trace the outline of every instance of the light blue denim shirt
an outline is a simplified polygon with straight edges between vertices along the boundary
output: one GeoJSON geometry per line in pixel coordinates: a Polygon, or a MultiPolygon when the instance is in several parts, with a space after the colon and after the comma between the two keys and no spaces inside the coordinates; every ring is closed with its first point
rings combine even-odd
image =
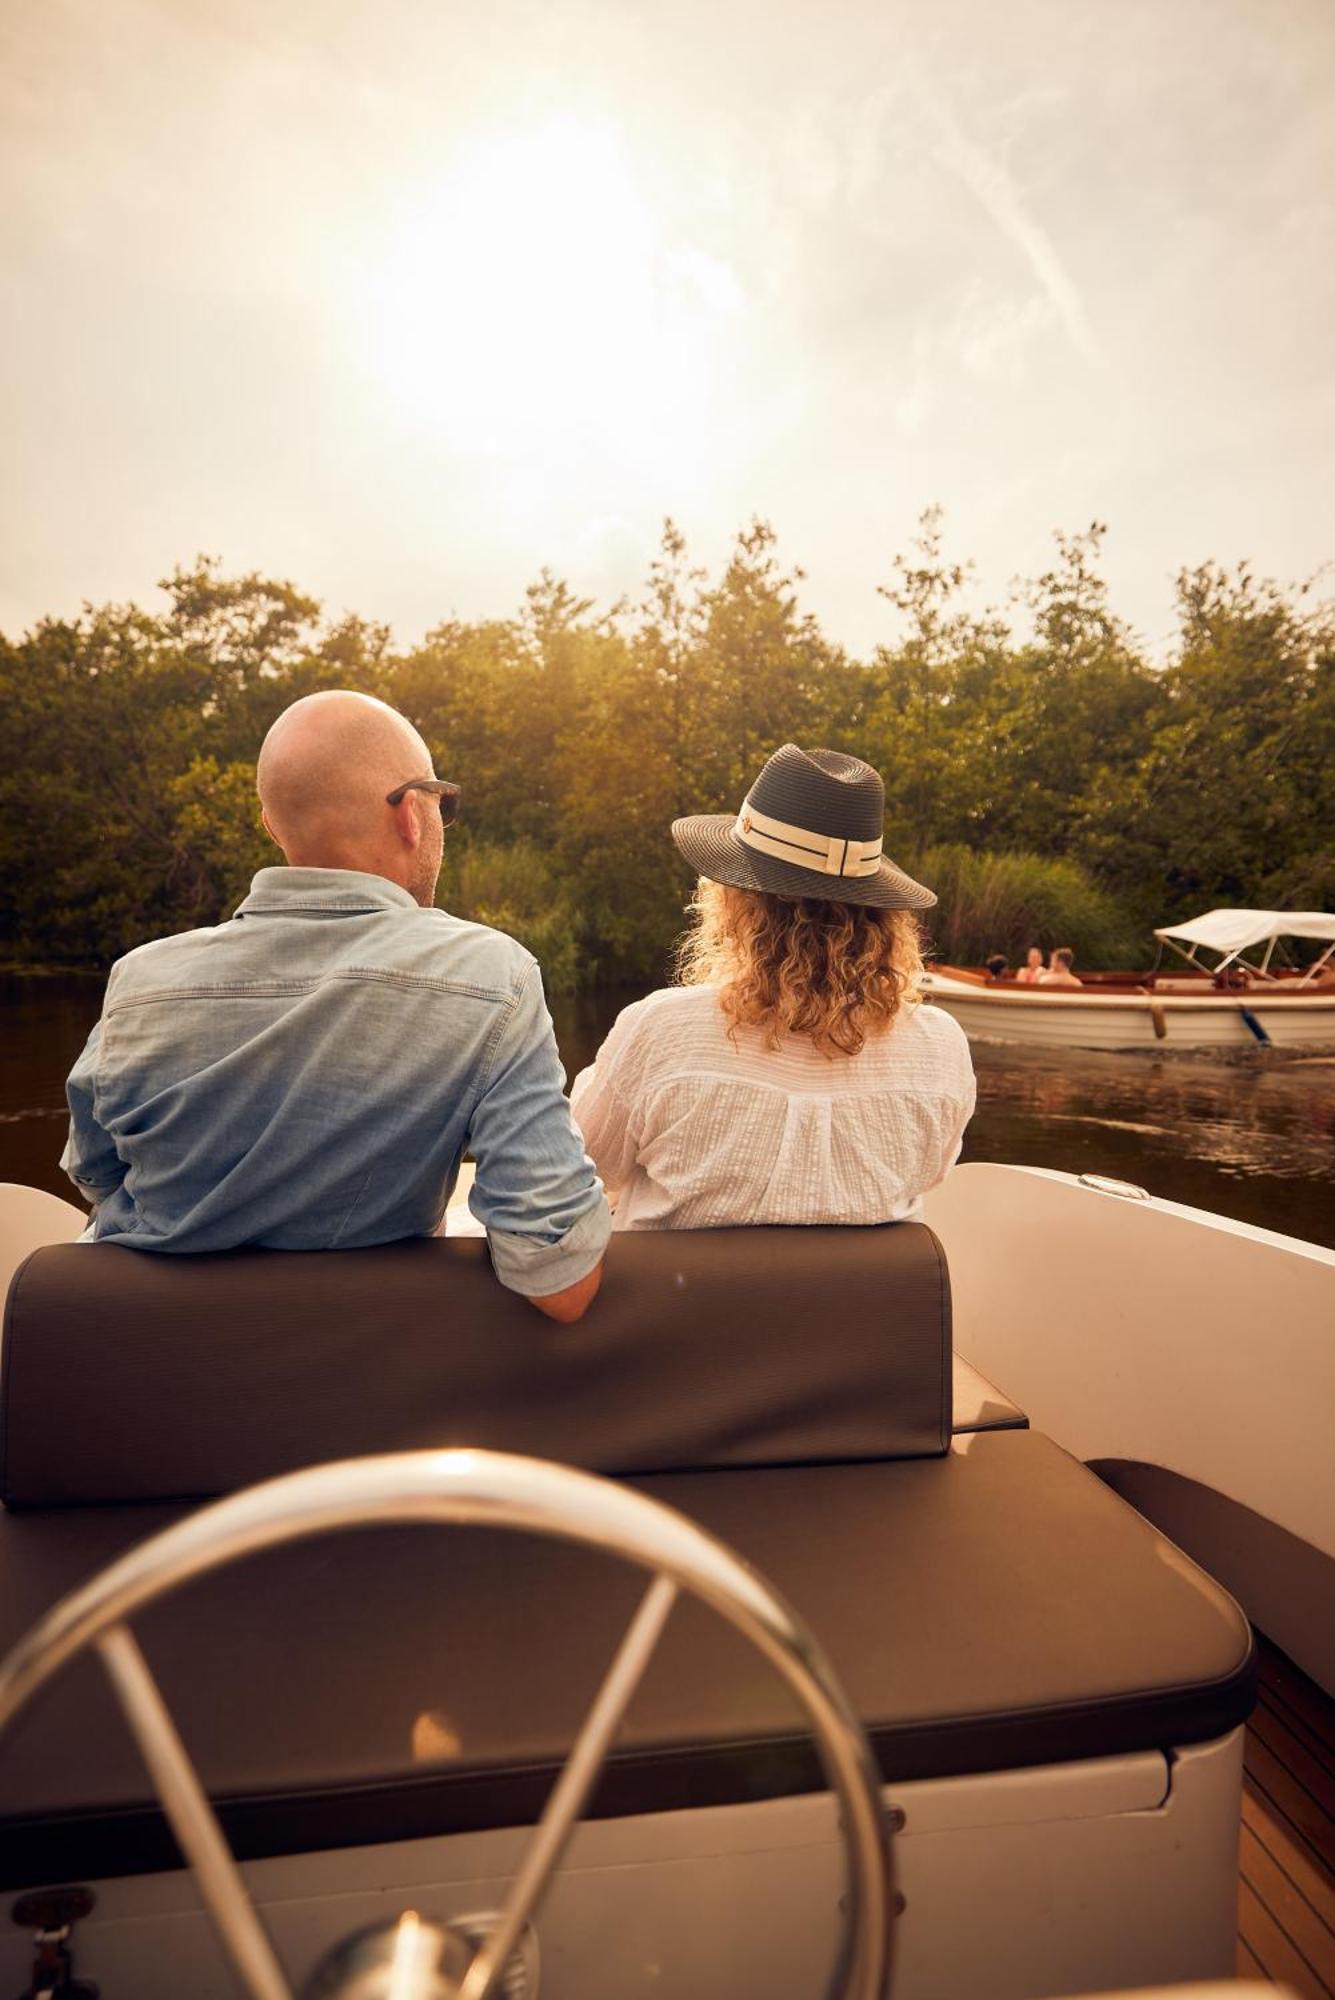
{"type": "Polygon", "coordinates": [[[147,1250],[206,1253],[245,1244],[296,1250],[364,1246],[435,1231],[467,1145],[477,1161],[470,1207],[487,1232],[498,1278],[516,1292],[540,1297],[576,1283],[599,1262],[610,1230],[607,1203],[564,1100],[564,1080],[535,958],[507,935],[416,904],[406,891],[375,874],[278,866],[262,870],[230,922],[144,944],[112,967],[102,1015],[66,1084],[72,1123],[61,1165],[97,1206],[92,1235],[147,1250]]]}

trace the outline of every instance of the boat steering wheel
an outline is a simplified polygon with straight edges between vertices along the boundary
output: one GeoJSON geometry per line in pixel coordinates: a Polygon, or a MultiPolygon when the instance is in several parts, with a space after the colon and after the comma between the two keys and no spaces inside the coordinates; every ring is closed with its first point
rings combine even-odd
{"type": "MultiPolygon", "coordinates": [[[[686,1591],[709,1605],[768,1658],[802,1703],[838,1805],[845,1866],[842,1931],[827,2000],[882,2000],[888,1990],[893,1896],[889,1831],[875,1764],[855,1713],[816,1642],[777,1594],[725,1546],[673,1510],[628,1488],[552,1463],[487,1451],[443,1450],[377,1456],[320,1466],[278,1478],[213,1504],[147,1540],[54,1607],[0,1664],[0,1730],[73,1656],[91,1647],[99,1654],[241,1989],[254,2000],[291,2000],[290,1986],[128,1621],[163,1595],[227,1563],[289,1542],[372,1524],[467,1523],[548,1535],[622,1557],[652,1574],[521,1859],[500,1917],[482,1938],[422,1923],[412,1937],[398,1926],[399,1971],[411,1976],[392,1991],[437,2000],[486,2000],[500,1991],[510,1957],[544,1896],[678,1595],[686,1591]],[[403,1953],[419,1948],[420,1972],[413,1976],[403,1953]]],[[[331,1995],[352,1990],[344,1973],[328,1959],[307,1991],[331,1995]]],[[[372,1976],[344,1962],[361,1994],[392,1990],[372,1976]]]]}

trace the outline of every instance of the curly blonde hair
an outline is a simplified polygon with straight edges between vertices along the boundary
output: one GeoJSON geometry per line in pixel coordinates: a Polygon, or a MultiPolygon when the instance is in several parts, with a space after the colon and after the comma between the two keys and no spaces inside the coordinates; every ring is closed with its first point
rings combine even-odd
{"type": "Polygon", "coordinates": [[[819,898],[790,899],[701,879],[689,910],[691,924],[677,948],[676,975],[683,985],[716,984],[731,1033],[744,1026],[764,1029],[768,1046],[776,1047],[783,1032],[805,1035],[829,1057],[858,1055],[869,1035],[889,1029],[902,1008],[917,1005],[923,967],[919,926],[912,911],[880,909],[819,898]]]}

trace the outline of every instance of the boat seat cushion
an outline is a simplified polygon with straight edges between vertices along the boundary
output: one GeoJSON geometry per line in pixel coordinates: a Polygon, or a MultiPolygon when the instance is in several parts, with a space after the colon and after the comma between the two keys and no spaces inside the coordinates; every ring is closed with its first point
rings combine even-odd
{"type": "MultiPolygon", "coordinates": [[[[635,1482],[721,1536],[763,1571],[816,1631],[867,1725],[885,1778],[908,1780],[1174,1747],[1215,1738],[1245,1719],[1252,1701],[1251,1633],[1232,1600],[1084,1467],[1034,1431],[972,1434],[945,1457],[907,1462],[675,1473],[635,1482]]],[[[241,1855],[256,1857],[532,1821],[645,1585],[642,1574],[608,1556],[493,1530],[371,1529],[275,1551],[196,1583],[136,1621],[144,1649],[241,1855]]],[[[740,1802],[820,1783],[794,1701],[763,1660],[700,1605],[680,1603],[632,1707],[593,1808],[604,1815],[740,1802]]],[[[175,1851],[96,1661],[80,1660],[0,1741],[0,1887],[104,1877],[176,1865],[175,1851]]],[[[51,1510],[0,1517],[0,1651],[73,1585],[183,1509],[125,1507],[51,1510]]]]}
{"type": "Polygon", "coordinates": [[[186,1258],[107,1245],[59,1245],[34,1252],[16,1273],[7,1299],[0,1406],[0,1496],[9,1507],[200,1496],[221,1493],[303,1465],[377,1451],[462,1444],[528,1453],[607,1472],[932,1455],[948,1448],[951,1421],[949,1281],[940,1245],[923,1223],[860,1228],[761,1228],[615,1235],[597,1303],[576,1326],[555,1325],[493,1279],[483,1241],[423,1239],[347,1252],[244,1251],[186,1258]]]}

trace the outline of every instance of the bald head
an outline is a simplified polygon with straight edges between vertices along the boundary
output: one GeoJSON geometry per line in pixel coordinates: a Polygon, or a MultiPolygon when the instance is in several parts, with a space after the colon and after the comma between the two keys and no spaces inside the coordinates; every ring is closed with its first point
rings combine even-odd
{"type": "Polygon", "coordinates": [[[376,698],[352,691],[323,691],[299,699],[280,715],[266,735],[257,763],[257,786],[266,827],[293,866],[351,869],[380,874],[410,890],[420,903],[431,903],[440,861],[441,814],[431,795],[409,792],[399,807],[389,807],[385,795],[412,778],[432,776],[432,758],[421,736],[404,717],[376,698]]]}

